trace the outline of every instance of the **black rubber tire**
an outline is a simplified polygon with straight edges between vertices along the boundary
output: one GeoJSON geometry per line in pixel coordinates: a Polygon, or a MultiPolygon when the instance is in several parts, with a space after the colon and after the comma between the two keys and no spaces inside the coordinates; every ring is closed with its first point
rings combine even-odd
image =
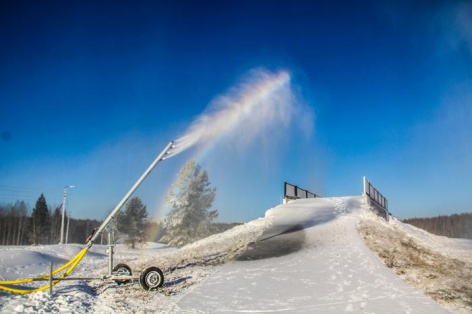
{"type": "MultiPolygon", "coordinates": [[[[124,264],[117,264],[113,269],[113,275],[127,275],[132,276],[132,272],[130,267],[128,265],[124,264]]],[[[125,284],[126,284],[132,281],[130,280],[114,280],[118,285],[125,284]]]]}
{"type": "Polygon", "coordinates": [[[164,281],[164,277],[163,273],[159,268],[152,266],[147,268],[141,273],[139,280],[140,285],[143,289],[147,291],[151,291],[156,290],[163,285],[164,281]]]}

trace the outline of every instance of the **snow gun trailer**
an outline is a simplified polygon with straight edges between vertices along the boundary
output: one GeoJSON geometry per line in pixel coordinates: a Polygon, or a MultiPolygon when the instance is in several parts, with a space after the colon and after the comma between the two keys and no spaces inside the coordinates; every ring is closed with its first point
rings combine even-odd
{"type": "Polygon", "coordinates": [[[73,258],[67,263],[54,271],[51,261],[50,273],[39,277],[20,280],[8,281],[0,281],[0,291],[2,290],[14,293],[24,294],[42,291],[49,289],[50,295],[53,292],[52,287],[59,282],[63,280],[96,280],[98,279],[115,281],[118,284],[125,284],[137,280],[143,289],[149,291],[156,290],[164,284],[164,276],[162,271],[157,267],[153,266],[145,268],[138,276],[133,275],[131,269],[128,265],[120,263],[115,266],[113,265],[114,245],[114,218],[119,211],[159,162],[164,160],[172,156],[172,150],[175,146],[172,140],[156,158],[123,198],[98,228],[95,229],[86,241],[86,246],[73,258]],[[105,231],[108,233],[108,247],[107,251],[108,257],[108,274],[98,278],[81,278],[67,277],[78,264],[92,246],[94,240],[105,231]],[[41,287],[28,289],[23,286],[15,287],[15,285],[20,285],[26,283],[34,282],[35,281],[48,281],[50,283],[41,287]],[[53,276],[58,275],[58,277],[53,276]]]}
{"type": "Polygon", "coordinates": [[[104,221],[99,228],[94,231],[86,241],[89,249],[92,245],[93,242],[105,229],[108,234],[108,247],[107,251],[108,257],[108,274],[101,279],[110,279],[120,284],[124,284],[137,279],[143,289],[148,291],[155,290],[163,285],[164,281],[163,273],[158,267],[152,266],[144,269],[138,278],[134,276],[133,277],[131,269],[127,264],[118,264],[113,267],[114,243],[114,230],[113,221],[115,216],[159,162],[164,160],[170,156],[173,148],[175,148],[174,142],[172,140],[156,158],[128,192],[104,221]]]}

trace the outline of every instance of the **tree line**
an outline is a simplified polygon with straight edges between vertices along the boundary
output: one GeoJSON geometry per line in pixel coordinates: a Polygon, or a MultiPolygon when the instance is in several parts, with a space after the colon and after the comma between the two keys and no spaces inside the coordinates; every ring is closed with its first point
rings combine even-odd
{"type": "MultiPolygon", "coordinates": [[[[36,203],[30,215],[28,212],[26,203],[23,201],[18,201],[12,204],[0,204],[0,245],[27,245],[56,244],[60,242],[61,227],[62,221],[62,212],[60,206],[52,210],[47,204],[45,196],[41,194],[36,203]]],[[[65,220],[64,235],[67,230],[67,241],[70,243],[84,243],[89,234],[101,223],[97,220],[85,219],[74,219],[66,216],[65,220]]]]}
{"type": "MultiPolygon", "coordinates": [[[[218,215],[218,210],[210,210],[216,194],[216,188],[212,188],[206,171],[202,169],[195,161],[191,160],[183,167],[166,198],[166,204],[168,212],[163,222],[149,221],[146,207],[138,197],[133,198],[126,203],[126,208],[115,216],[113,220],[116,231],[116,240],[123,242],[132,248],[148,241],[158,241],[178,246],[182,246],[216,233],[224,231],[236,225],[232,224],[212,223],[218,215]],[[148,229],[161,230],[154,239],[147,239],[148,229]]],[[[41,193],[29,217],[26,205],[22,200],[12,204],[0,205],[0,245],[25,245],[56,244],[60,242],[62,218],[62,212],[60,206],[52,210],[48,207],[45,197],[41,193]]],[[[64,223],[68,225],[67,239],[66,243],[85,243],[86,238],[91,234],[94,229],[100,226],[101,221],[86,219],[74,219],[67,217],[64,223]]],[[[107,238],[105,233],[102,238],[101,243],[106,244],[107,238]]]]}
{"type": "Polygon", "coordinates": [[[463,238],[472,239],[472,213],[465,213],[461,214],[455,214],[448,216],[441,216],[429,218],[416,218],[406,219],[402,221],[417,227],[425,230],[433,234],[444,236],[452,238],[463,238]]]}

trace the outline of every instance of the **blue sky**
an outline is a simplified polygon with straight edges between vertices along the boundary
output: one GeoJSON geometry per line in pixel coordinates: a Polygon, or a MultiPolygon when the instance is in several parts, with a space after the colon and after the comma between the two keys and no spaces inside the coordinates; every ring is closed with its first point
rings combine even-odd
{"type": "MultiPolygon", "coordinates": [[[[64,185],[77,185],[68,194],[69,207],[74,217],[104,219],[167,143],[179,137],[215,98],[226,93],[253,69],[290,72],[292,87],[307,111],[299,113],[300,121],[310,116],[314,126],[308,134],[297,127],[296,116],[290,126],[271,140],[270,133],[244,150],[231,150],[231,143],[223,143],[198,160],[218,190],[215,207],[220,211],[220,221],[246,221],[263,216],[266,210],[280,203],[285,180],[325,196],[361,195],[362,177],[366,176],[388,198],[391,212],[400,218],[433,216],[472,211],[472,33],[472,4],[467,1],[349,1],[258,1],[1,1],[0,9],[0,204],[25,199],[32,207],[42,192],[50,206],[60,205],[64,185]]],[[[152,216],[159,217],[163,214],[162,200],[180,167],[195,154],[190,150],[161,163],[135,194],[143,200],[152,216]]]]}

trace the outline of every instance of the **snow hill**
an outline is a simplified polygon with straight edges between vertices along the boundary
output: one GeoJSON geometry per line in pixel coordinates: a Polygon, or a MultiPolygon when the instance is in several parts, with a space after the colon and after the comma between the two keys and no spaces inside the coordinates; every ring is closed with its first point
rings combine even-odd
{"type": "MultiPolygon", "coordinates": [[[[137,284],[120,285],[103,280],[62,282],[56,286],[52,297],[46,292],[22,296],[0,292],[0,312],[5,313],[148,313],[152,312],[175,313],[344,313],[465,313],[470,313],[472,308],[465,306],[440,306],[418,289],[411,287],[368,248],[358,232],[359,225],[382,225],[389,230],[399,229],[417,242],[465,262],[472,261],[472,241],[437,237],[392,219],[388,223],[376,217],[363,203],[362,196],[337,198],[303,199],[268,210],[264,217],[202,240],[180,249],[153,243],[139,250],[130,250],[117,245],[115,261],[129,264],[134,271],[149,266],[159,266],[164,272],[166,282],[159,292],[142,291],[137,284]]],[[[33,247],[0,247],[0,279],[16,279],[47,273],[51,259],[57,266],[71,258],[81,249],[81,245],[53,245],[33,247]]],[[[104,246],[94,245],[72,276],[99,277],[107,272],[107,258],[104,246]]],[[[387,237],[381,240],[385,248],[394,246],[387,237]]]]}

